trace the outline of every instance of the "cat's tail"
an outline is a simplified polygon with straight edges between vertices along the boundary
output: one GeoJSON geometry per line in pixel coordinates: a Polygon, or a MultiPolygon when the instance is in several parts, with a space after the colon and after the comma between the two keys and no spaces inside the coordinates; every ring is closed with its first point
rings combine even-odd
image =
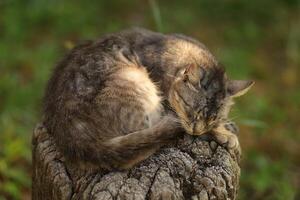
{"type": "Polygon", "coordinates": [[[53,132],[58,146],[68,160],[74,163],[87,164],[90,166],[100,167],[110,169],[124,169],[129,168],[153,154],[158,149],[163,145],[169,142],[184,132],[176,118],[172,116],[166,116],[158,123],[151,127],[121,136],[99,139],[98,135],[107,135],[107,133],[103,134],[97,125],[91,120],[86,120],[75,118],[69,121],[64,121],[57,126],[55,132],[53,132]]]}

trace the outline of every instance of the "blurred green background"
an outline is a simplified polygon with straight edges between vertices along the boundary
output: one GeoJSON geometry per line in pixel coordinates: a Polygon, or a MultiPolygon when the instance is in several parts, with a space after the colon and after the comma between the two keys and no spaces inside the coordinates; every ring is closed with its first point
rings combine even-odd
{"type": "Polygon", "coordinates": [[[31,134],[35,125],[41,118],[41,102],[45,85],[53,67],[73,45],[82,40],[97,38],[105,33],[117,31],[133,26],[139,26],[162,32],[179,32],[195,37],[205,44],[227,68],[227,72],[231,78],[242,79],[254,79],[257,83],[248,94],[238,99],[231,116],[240,126],[241,131],[240,138],[243,150],[242,171],[239,199],[262,199],[279,200],[300,199],[300,96],[300,0],[292,0],[173,0],[165,1],[144,0],[128,1],[124,0],[96,1],[79,0],[75,1],[59,0],[0,0],[0,200],[9,199],[30,199],[31,177],[31,134]]]}

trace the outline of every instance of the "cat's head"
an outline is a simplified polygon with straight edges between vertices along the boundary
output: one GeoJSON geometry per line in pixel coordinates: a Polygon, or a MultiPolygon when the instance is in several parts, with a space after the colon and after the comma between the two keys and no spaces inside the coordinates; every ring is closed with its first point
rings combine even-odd
{"type": "Polygon", "coordinates": [[[203,67],[196,64],[189,64],[178,71],[174,82],[169,92],[169,101],[171,106],[179,116],[181,123],[188,133],[192,135],[200,135],[210,130],[226,119],[232,103],[232,99],[246,93],[254,83],[253,81],[233,80],[228,80],[225,74],[223,67],[218,66],[212,67],[203,67]]]}

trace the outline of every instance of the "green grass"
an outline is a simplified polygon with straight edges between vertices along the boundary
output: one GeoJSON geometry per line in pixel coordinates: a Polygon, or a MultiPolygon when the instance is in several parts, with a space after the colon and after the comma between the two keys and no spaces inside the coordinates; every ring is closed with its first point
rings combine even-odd
{"type": "Polygon", "coordinates": [[[266,199],[283,200],[300,198],[299,190],[300,152],[299,142],[300,80],[300,0],[261,1],[257,0],[249,1],[244,0],[238,1],[182,0],[166,1],[127,1],[123,0],[107,1],[76,1],[18,0],[1,0],[0,5],[0,168],[0,199],[23,199],[30,197],[31,179],[31,134],[35,125],[41,118],[41,103],[45,85],[55,64],[73,44],[81,40],[92,39],[106,33],[120,30],[132,26],[140,26],[164,32],[179,32],[193,36],[206,44],[225,66],[229,77],[239,79],[255,79],[257,85],[245,96],[240,98],[233,110],[232,115],[242,128],[240,138],[243,149],[242,172],[240,192],[240,199],[266,199]]]}

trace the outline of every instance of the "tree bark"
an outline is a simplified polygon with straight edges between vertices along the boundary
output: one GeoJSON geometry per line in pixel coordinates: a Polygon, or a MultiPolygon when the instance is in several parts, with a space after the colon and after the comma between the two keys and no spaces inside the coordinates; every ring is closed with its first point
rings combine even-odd
{"type": "Polygon", "coordinates": [[[185,134],[184,138],[179,140],[176,144],[163,148],[149,158],[130,170],[109,172],[105,171],[82,170],[77,166],[72,166],[64,162],[64,158],[57,149],[52,137],[48,134],[46,129],[40,124],[35,129],[32,142],[33,146],[33,173],[32,196],[32,200],[65,200],[69,199],[110,200],[178,200],[185,199],[189,200],[228,199],[236,199],[240,174],[239,160],[240,156],[240,151],[229,151],[224,148],[213,141],[205,140],[201,137],[195,137],[185,134]]]}

